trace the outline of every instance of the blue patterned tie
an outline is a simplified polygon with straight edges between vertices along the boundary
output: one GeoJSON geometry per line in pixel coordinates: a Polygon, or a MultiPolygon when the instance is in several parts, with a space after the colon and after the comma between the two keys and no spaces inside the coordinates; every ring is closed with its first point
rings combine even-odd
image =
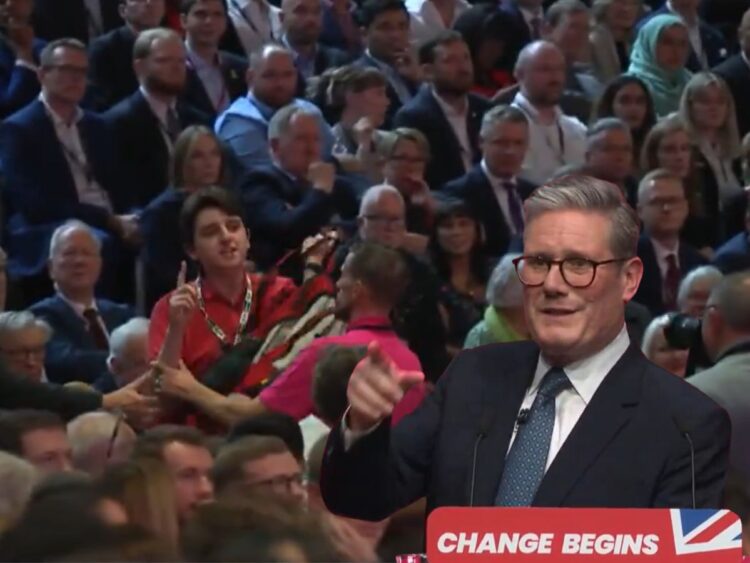
{"type": "Polygon", "coordinates": [[[505,466],[496,498],[495,506],[530,506],[544,475],[555,419],[555,399],[560,392],[572,385],[562,368],[552,368],[543,378],[525,424],[520,424],[515,439],[506,459],[505,466]]]}

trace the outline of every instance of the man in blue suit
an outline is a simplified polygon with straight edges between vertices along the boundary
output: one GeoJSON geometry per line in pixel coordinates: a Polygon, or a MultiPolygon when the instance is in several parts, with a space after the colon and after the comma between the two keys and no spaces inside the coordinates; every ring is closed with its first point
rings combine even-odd
{"type": "Polygon", "coordinates": [[[426,167],[425,180],[432,190],[436,190],[446,183],[463,175],[479,160],[481,155],[477,141],[482,117],[491,106],[490,102],[478,95],[470,93],[474,80],[472,62],[468,47],[460,34],[454,31],[446,31],[424,44],[419,51],[420,63],[425,71],[426,80],[415,97],[398,111],[394,121],[395,127],[409,127],[421,131],[430,142],[430,159],[426,167]]]}
{"type": "Polygon", "coordinates": [[[705,258],[695,249],[679,238],[688,213],[688,205],[682,181],[665,170],[658,169],[645,176],[639,185],[637,210],[643,224],[643,233],[638,242],[638,254],[644,266],[643,278],[634,300],[646,306],[654,316],[667,312],[676,310],[676,299],[680,281],[692,270],[706,263],[705,258]]]}
{"type": "Polygon", "coordinates": [[[49,274],[55,285],[56,294],[33,305],[30,309],[35,315],[45,320],[53,329],[52,337],[48,343],[45,366],[48,379],[53,382],[62,383],[73,381],[93,382],[107,371],[106,361],[109,354],[109,333],[135,315],[130,307],[95,297],[94,290],[102,268],[101,245],[89,227],[78,221],[70,221],[57,228],[52,236],[49,249],[49,274]]]}
{"type": "MultiPolygon", "coordinates": [[[[80,109],[79,105],[86,88],[87,57],[84,45],[73,39],[53,41],[42,51],[40,75],[43,90],[40,98],[6,120],[0,129],[0,146],[7,183],[6,193],[9,270],[16,277],[33,276],[43,271],[50,236],[54,228],[66,219],[76,218],[98,230],[100,238],[109,238],[111,244],[132,243],[137,239],[137,225],[133,216],[128,215],[131,203],[128,193],[126,174],[119,160],[113,136],[100,117],[80,109]]],[[[107,259],[116,259],[115,253],[109,252],[107,259]]]]}
{"type": "Polygon", "coordinates": [[[720,269],[724,275],[745,270],[750,270],[750,194],[748,194],[745,216],[745,229],[731,238],[718,248],[712,259],[713,265],[720,269]]]}

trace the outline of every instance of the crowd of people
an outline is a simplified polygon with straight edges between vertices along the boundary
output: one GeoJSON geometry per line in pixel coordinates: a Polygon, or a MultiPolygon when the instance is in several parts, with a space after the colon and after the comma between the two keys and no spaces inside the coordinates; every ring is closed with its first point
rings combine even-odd
{"type": "Polygon", "coordinates": [[[643,264],[643,278],[624,311],[629,339],[653,363],[698,387],[728,411],[733,426],[727,506],[750,519],[750,458],[742,441],[750,422],[750,108],[750,0],[505,0],[489,2],[450,0],[7,0],[0,5],[0,228],[0,560],[374,561],[423,550],[424,498],[377,523],[342,517],[327,510],[319,488],[326,441],[346,414],[348,378],[373,346],[414,383],[395,406],[391,426],[417,409],[462,349],[529,340],[522,274],[543,258],[524,255],[525,202],[539,186],[585,175],[613,184],[641,221],[636,255],[643,264]]]}

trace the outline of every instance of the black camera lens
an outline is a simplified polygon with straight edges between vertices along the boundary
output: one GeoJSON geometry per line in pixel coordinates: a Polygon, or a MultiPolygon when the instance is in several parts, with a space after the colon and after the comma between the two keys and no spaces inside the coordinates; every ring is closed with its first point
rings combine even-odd
{"type": "Polygon", "coordinates": [[[666,340],[669,346],[676,349],[692,349],[701,343],[701,320],[684,314],[672,314],[668,324],[664,330],[666,340]]]}

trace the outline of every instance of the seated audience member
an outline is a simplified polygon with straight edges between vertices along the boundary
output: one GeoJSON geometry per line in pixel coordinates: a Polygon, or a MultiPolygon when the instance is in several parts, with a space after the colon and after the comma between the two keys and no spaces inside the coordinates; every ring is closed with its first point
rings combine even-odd
{"type": "Polygon", "coordinates": [[[93,412],[78,416],[67,424],[67,437],[72,449],[72,463],[74,468],[94,477],[98,477],[107,470],[108,466],[126,461],[131,455],[136,439],[135,431],[124,421],[124,416],[105,412],[93,412]]]}
{"type": "Polygon", "coordinates": [[[268,126],[268,141],[272,165],[255,167],[243,180],[241,188],[245,217],[253,236],[252,256],[259,269],[266,270],[274,266],[286,254],[299,248],[307,237],[314,236],[336,216],[345,219],[355,218],[357,211],[357,198],[351,185],[336,178],[334,165],[322,161],[319,115],[297,105],[289,105],[275,113],[268,126]]]}
{"type": "Polygon", "coordinates": [[[95,288],[102,269],[101,248],[91,229],[84,224],[76,221],[69,221],[56,229],[51,238],[49,250],[49,274],[55,285],[56,294],[31,306],[30,311],[47,322],[52,328],[52,337],[48,343],[45,364],[47,376],[51,382],[62,383],[73,381],[92,382],[105,373],[109,346],[109,333],[134,316],[131,307],[95,297],[95,288]]]}
{"type": "Polygon", "coordinates": [[[195,124],[207,124],[210,118],[180,100],[179,96],[184,90],[187,75],[185,46],[177,33],[162,27],[143,31],[136,40],[133,51],[133,65],[140,85],[139,89],[110,109],[104,116],[120,143],[122,156],[131,174],[131,189],[134,202],[138,207],[144,207],[167,187],[169,180],[168,175],[169,161],[176,139],[185,127],[195,124]]]}
{"type": "Polygon", "coordinates": [[[645,26],[654,18],[665,15],[671,15],[681,20],[688,32],[689,43],[688,48],[689,56],[685,64],[689,71],[696,72],[707,70],[723,62],[727,55],[727,44],[721,32],[701,19],[699,12],[700,1],[692,0],[667,0],[662,7],[649,13],[638,25],[645,26]]]}
{"type": "Polygon", "coordinates": [[[721,282],[723,275],[718,269],[713,266],[706,265],[695,268],[684,277],[679,286],[677,298],[677,310],[681,313],[699,319],[703,317],[708,299],[714,288],[721,282]]]}
{"type": "Polygon", "coordinates": [[[512,239],[522,236],[524,224],[522,202],[534,189],[534,185],[518,177],[529,146],[529,126],[525,114],[514,106],[497,106],[485,114],[479,134],[479,141],[482,152],[482,161],[464,176],[447,184],[441,189],[441,193],[465,201],[479,220],[484,233],[486,249],[489,255],[497,257],[504,255],[512,239]]]}
{"type": "Polygon", "coordinates": [[[593,27],[589,36],[592,71],[601,84],[607,84],[616,79],[629,68],[630,60],[630,54],[635,36],[636,24],[642,8],[642,0],[594,0],[592,5],[593,27]]]}
{"type": "MultiPolygon", "coordinates": [[[[164,367],[162,390],[194,403],[203,411],[226,424],[231,424],[242,418],[262,413],[268,410],[280,412],[301,420],[313,413],[311,391],[314,369],[322,350],[331,345],[366,345],[371,342],[379,343],[381,351],[402,370],[413,372],[421,370],[419,361],[394,332],[389,318],[395,304],[401,300],[408,278],[406,263],[397,251],[378,245],[365,243],[351,250],[345,261],[337,286],[336,315],[348,321],[346,334],[315,339],[308,347],[301,351],[285,371],[280,375],[253,400],[241,394],[225,397],[203,386],[187,370],[175,370],[164,367]]],[[[424,385],[417,385],[411,388],[397,407],[393,417],[394,424],[418,406],[425,394],[424,385]]]]}
{"type": "MultiPolygon", "coordinates": [[[[102,232],[100,236],[119,249],[119,241],[134,245],[137,238],[137,228],[134,217],[128,214],[132,203],[127,182],[129,171],[122,166],[112,136],[101,118],[78,107],[86,88],[87,55],[84,45],[74,40],[64,39],[48,44],[42,52],[39,75],[42,86],[41,97],[3,122],[0,135],[9,216],[7,249],[10,256],[10,272],[19,278],[41,274],[46,260],[45,249],[52,231],[65,219],[77,218],[102,232]]],[[[114,269],[118,252],[114,248],[106,256],[109,266],[114,269]]]]}
{"type": "Polygon", "coordinates": [[[510,253],[503,256],[493,270],[487,283],[486,296],[487,306],[482,320],[477,323],[467,334],[463,347],[466,349],[493,343],[515,342],[529,338],[523,307],[522,286],[515,271],[513,260],[521,255],[516,253],[510,253]]]}
{"type": "Polygon", "coordinates": [[[715,74],[702,72],[693,76],[683,92],[680,110],[680,115],[686,125],[695,151],[699,195],[704,207],[704,221],[702,227],[711,238],[712,246],[724,241],[736,232],[728,232],[730,226],[726,220],[726,212],[729,202],[735,197],[741,197],[743,190],[741,180],[742,176],[740,164],[741,147],[736,122],[735,104],[731,93],[723,80],[715,74]]]}
{"type": "Polygon", "coordinates": [[[358,56],[362,51],[362,38],[361,29],[357,20],[357,4],[351,0],[326,0],[323,4],[323,20],[319,43],[342,50],[353,56],[358,56]]]}
{"type": "Polygon", "coordinates": [[[276,5],[270,3],[266,0],[238,0],[228,3],[228,17],[248,58],[254,53],[266,45],[280,38],[282,34],[281,27],[280,8],[276,5]]]}
{"type": "Polygon", "coordinates": [[[691,377],[688,381],[717,402],[728,412],[733,427],[729,458],[730,469],[736,472],[746,486],[750,481],[750,458],[743,439],[750,424],[750,403],[746,383],[750,367],[750,272],[738,272],[725,277],[711,294],[702,325],[702,337],[706,351],[714,366],[691,377]]]}
{"type": "Polygon", "coordinates": [[[177,514],[180,525],[184,525],[201,505],[213,501],[214,489],[211,473],[214,463],[205,435],[195,428],[173,425],[162,425],[148,430],[138,438],[131,459],[135,461],[143,459],[157,459],[164,463],[174,487],[177,514]]]}
{"type": "Polygon", "coordinates": [[[200,125],[194,125],[185,129],[176,140],[172,156],[170,177],[172,181],[171,189],[167,189],[149,203],[139,216],[139,223],[143,238],[143,244],[140,256],[142,262],[145,288],[145,310],[150,311],[159,298],[174,288],[174,283],[183,261],[188,261],[188,273],[195,274],[195,268],[184,251],[180,237],[179,229],[165,229],[163,225],[178,225],[181,208],[188,196],[198,190],[212,186],[229,187],[229,163],[218,139],[210,128],[200,125]]]}
{"type": "Polygon", "coordinates": [[[150,365],[148,351],[148,342],[149,320],[141,317],[135,317],[114,329],[110,335],[109,344],[109,355],[106,362],[107,372],[95,381],[93,385],[96,389],[102,392],[111,392],[126,386],[148,372],[150,365]]]}
{"type": "Polygon", "coordinates": [[[474,79],[472,62],[467,44],[458,31],[445,31],[419,48],[420,61],[425,77],[425,82],[413,98],[401,107],[394,119],[394,126],[416,129],[432,142],[431,158],[426,166],[425,179],[430,189],[436,189],[448,182],[464,175],[481,157],[477,141],[483,115],[491,106],[485,98],[470,92],[474,79]]]}
{"type": "Polygon", "coordinates": [[[745,98],[750,87],[750,66],[747,62],[750,58],[750,9],[748,9],[742,18],[738,32],[740,43],[740,52],[730,57],[712,70],[723,78],[727,84],[737,105],[737,121],[739,133],[743,137],[750,132],[750,104],[744,103],[745,98]]]}
{"type": "Polygon", "coordinates": [[[42,473],[48,474],[73,470],[72,459],[72,450],[66,433],[65,424],[59,416],[49,411],[19,409],[0,413],[0,450],[22,457],[33,465],[42,473]]]}
{"type": "Polygon", "coordinates": [[[0,118],[5,118],[32,102],[39,93],[40,86],[37,74],[37,67],[45,42],[35,37],[34,29],[29,21],[34,0],[25,0],[5,3],[5,15],[4,28],[0,38],[0,118]]]}
{"type": "Polygon", "coordinates": [[[586,169],[589,175],[615,184],[621,189],[623,194],[631,204],[635,203],[637,187],[636,181],[633,175],[633,142],[629,126],[623,121],[617,118],[604,118],[592,124],[587,133],[586,169]]]}
{"type": "Polygon", "coordinates": [[[429,257],[442,283],[439,296],[439,305],[446,329],[449,351],[454,355],[460,351],[469,330],[480,320],[486,304],[485,297],[486,284],[494,263],[486,253],[481,226],[471,208],[465,203],[459,200],[450,200],[439,204],[429,244],[429,257]]]}
{"type": "Polygon", "coordinates": [[[219,49],[220,41],[227,28],[227,8],[224,0],[187,0],[180,3],[181,22],[186,34],[185,44],[187,53],[187,78],[182,98],[188,104],[214,119],[226,110],[230,104],[247,93],[246,75],[248,64],[246,59],[219,49]]]}
{"type": "Polygon", "coordinates": [[[305,458],[305,451],[308,446],[305,440],[299,424],[295,419],[285,414],[273,411],[267,411],[244,419],[232,426],[226,439],[227,444],[252,436],[274,436],[282,439],[291,453],[302,463],[305,458]]]}
{"type": "Polygon", "coordinates": [[[544,31],[544,0],[502,0],[497,9],[511,19],[513,32],[511,36],[513,40],[512,48],[503,60],[503,64],[509,64],[508,68],[511,69],[521,50],[530,43],[541,39],[544,31]]]}
{"type": "Polygon", "coordinates": [[[364,67],[375,67],[386,76],[388,83],[387,92],[390,103],[386,116],[384,127],[390,130],[396,112],[414,97],[420,81],[420,70],[409,44],[409,34],[410,16],[405,4],[400,0],[366,0],[360,7],[360,23],[362,27],[365,47],[365,52],[354,64],[364,67]]]}
{"type": "Polygon", "coordinates": [[[679,283],[688,272],[705,263],[705,259],[695,249],[679,237],[688,212],[688,206],[682,181],[667,170],[658,169],[646,175],[639,185],[637,211],[642,222],[643,232],[638,243],[638,255],[643,263],[644,274],[634,300],[648,307],[652,314],[656,315],[676,310],[679,283]]]}
{"type": "Polygon", "coordinates": [[[175,483],[165,462],[159,459],[142,458],[129,460],[125,458],[121,463],[111,465],[101,474],[97,484],[102,493],[121,504],[127,514],[128,522],[138,525],[176,550],[179,546],[179,526],[177,497],[175,483]]]}
{"type": "Polygon", "coordinates": [[[632,52],[628,74],[638,77],[646,84],[651,93],[657,118],[662,118],[678,110],[682,92],[692,75],[685,67],[689,53],[689,35],[686,27],[680,18],[670,15],[659,15],[649,20],[638,32],[632,52]]]}
{"type": "Polygon", "coordinates": [[[322,45],[319,41],[323,23],[323,0],[282,0],[281,5],[282,36],[280,41],[291,51],[298,74],[296,95],[301,98],[305,94],[307,82],[313,77],[322,74],[326,69],[339,67],[347,63],[350,56],[345,52],[336,48],[322,45]]]}
{"type": "Polygon", "coordinates": [[[0,455],[0,534],[12,526],[23,513],[30,498],[33,490],[40,476],[38,470],[27,461],[15,455],[2,451],[0,455]]]}
{"type": "Polygon", "coordinates": [[[93,92],[95,106],[101,110],[106,110],[135,92],[139,86],[133,65],[133,51],[136,38],[142,31],[158,27],[163,19],[165,11],[164,0],[118,0],[119,9],[124,21],[123,25],[95,39],[90,45],[89,85],[93,92]]]}
{"type": "Polygon", "coordinates": [[[718,248],[711,262],[725,274],[737,272],[745,270],[750,270],[750,197],[748,197],[745,219],[745,230],[739,233],[718,248]]]}
{"type": "Polygon", "coordinates": [[[453,29],[461,34],[469,49],[474,71],[474,84],[471,91],[476,94],[491,98],[500,90],[513,84],[514,80],[511,72],[504,69],[501,65],[512,45],[513,23],[508,16],[493,5],[487,4],[476,4],[461,14],[453,25],[453,29]]]}
{"type": "Polygon", "coordinates": [[[664,330],[669,324],[671,319],[670,315],[662,315],[653,319],[649,324],[643,336],[641,347],[643,354],[651,361],[658,366],[679,377],[685,377],[688,363],[689,350],[673,348],[667,341],[664,330]]]}
{"type": "Polygon", "coordinates": [[[35,382],[43,382],[47,380],[44,368],[46,346],[52,334],[52,330],[48,323],[35,317],[32,313],[25,311],[16,312],[7,311],[0,313],[0,356],[6,368],[13,374],[26,377],[35,382]]]}
{"type": "Polygon", "coordinates": [[[646,85],[638,77],[627,75],[621,75],[614,79],[606,85],[594,108],[592,119],[597,120],[610,117],[614,117],[623,121],[629,126],[633,143],[633,163],[634,169],[640,166],[640,157],[645,138],[656,122],[656,118],[650,93],[646,85]]]}
{"type": "Polygon", "coordinates": [[[453,0],[443,3],[437,3],[426,0],[410,0],[405,2],[410,18],[410,40],[412,44],[420,46],[434,40],[441,34],[451,29],[461,15],[471,8],[471,4],[465,0],[453,0]]]}
{"type": "MultiPolygon", "coordinates": [[[[115,28],[122,24],[122,11],[120,6],[125,0],[73,0],[62,2],[55,0],[34,0],[33,22],[37,35],[45,40],[50,41],[68,37],[77,39],[83,43],[88,44],[98,36],[115,28]]],[[[160,3],[164,0],[149,0],[153,3],[160,3]]]]}

